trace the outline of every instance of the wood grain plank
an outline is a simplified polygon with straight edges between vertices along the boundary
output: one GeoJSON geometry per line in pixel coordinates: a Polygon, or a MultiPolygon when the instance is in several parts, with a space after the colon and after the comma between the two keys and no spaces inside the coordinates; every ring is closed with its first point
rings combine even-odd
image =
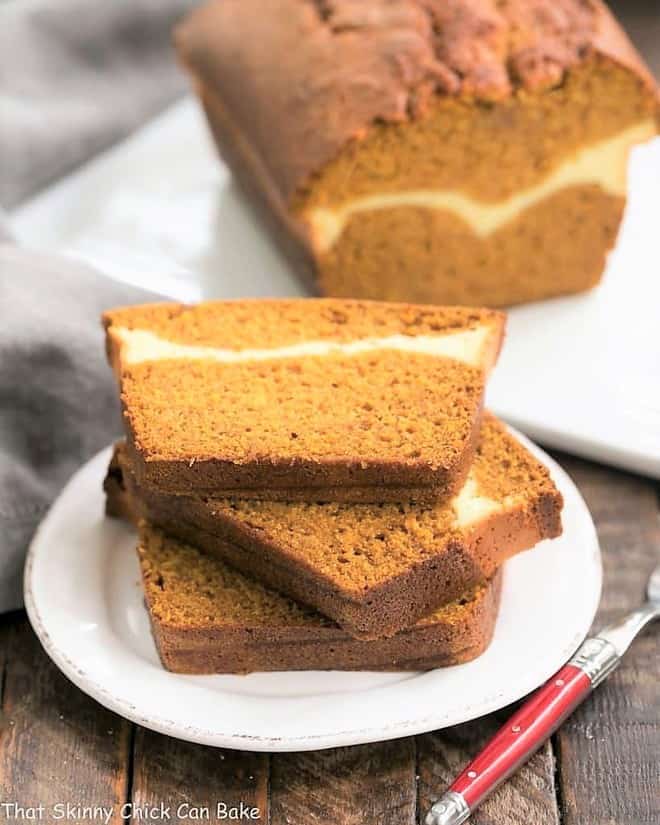
{"type": "Polygon", "coordinates": [[[660,556],[660,527],[657,485],[650,480],[559,454],[555,456],[576,482],[590,510],[597,528],[603,555],[604,571],[604,584],[600,610],[594,626],[606,622],[641,602],[650,571],[660,556]]]}
{"type": "Polygon", "coordinates": [[[13,612],[0,616],[0,738],[3,735],[5,730],[9,725],[9,721],[4,712],[2,705],[6,675],[6,666],[8,650],[13,626],[18,622],[24,619],[23,613],[13,612]]]}
{"type": "MultiPolygon", "coordinates": [[[[456,776],[512,713],[513,707],[491,716],[437,732],[417,737],[419,786],[419,822],[423,824],[425,815],[431,806],[445,791],[456,776]]],[[[559,813],[554,784],[554,761],[550,742],[506,783],[502,786],[475,812],[470,820],[475,825],[558,825],[559,813]]]]}
{"type": "MultiPolygon", "coordinates": [[[[555,735],[564,825],[649,825],[660,822],[660,656],[660,637],[656,629],[648,631],[634,643],[620,667],[564,725],[555,735]]],[[[660,560],[660,526],[657,487],[650,481],[562,456],[560,460],[579,484],[596,522],[603,552],[605,577],[602,604],[594,626],[599,627],[640,603],[649,573],[660,560]]]]}
{"type": "Polygon", "coordinates": [[[269,755],[206,747],[169,738],[138,727],[135,735],[131,799],[133,820],[142,823],[162,823],[161,806],[167,809],[172,823],[198,822],[234,822],[267,824],[268,820],[268,783],[269,755]]]}
{"type": "Polygon", "coordinates": [[[410,738],[369,745],[314,752],[273,755],[271,765],[271,825],[413,825],[415,821],[416,795],[415,750],[414,740],[410,738]]]}
{"type": "MultiPolygon", "coordinates": [[[[130,725],[86,696],[62,675],[44,654],[26,619],[17,613],[5,630],[7,658],[3,703],[5,725],[0,738],[0,800],[24,806],[45,805],[43,821],[54,821],[54,805],[67,803],[84,806],[102,806],[113,809],[108,822],[117,825],[121,822],[120,810],[126,795],[130,725]]],[[[14,817],[4,808],[0,813],[0,820],[9,821],[14,817]]]]}

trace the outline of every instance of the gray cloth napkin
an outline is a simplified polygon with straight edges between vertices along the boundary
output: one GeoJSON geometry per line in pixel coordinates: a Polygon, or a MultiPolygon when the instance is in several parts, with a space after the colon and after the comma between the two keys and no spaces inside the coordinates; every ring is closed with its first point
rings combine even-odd
{"type": "Polygon", "coordinates": [[[127,134],[182,93],[187,81],[175,61],[170,39],[172,26],[185,10],[194,5],[193,0],[31,0],[10,0],[0,3],[0,203],[8,209],[127,134]]]}
{"type": "MultiPolygon", "coordinates": [[[[12,246],[7,222],[0,213],[0,612],[22,605],[21,577],[25,550],[42,516],[67,479],[81,464],[121,432],[114,382],[105,360],[99,313],[110,306],[153,300],[154,296],[108,279],[72,259],[41,255],[12,246]]],[[[185,77],[176,65],[170,42],[171,28],[182,13],[193,4],[190,0],[115,0],[105,4],[92,0],[10,0],[0,3],[0,204],[9,208],[121,138],[175,99],[186,87],[185,77]]]]}
{"type": "Polygon", "coordinates": [[[73,259],[29,252],[0,242],[0,535],[0,612],[22,606],[22,570],[25,551],[39,521],[68,478],[85,461],[119,435],[121,428],[116,387],[106,360],[99,314],[112,306],[155,300],[157,296],[114,282],[73,259]]]}

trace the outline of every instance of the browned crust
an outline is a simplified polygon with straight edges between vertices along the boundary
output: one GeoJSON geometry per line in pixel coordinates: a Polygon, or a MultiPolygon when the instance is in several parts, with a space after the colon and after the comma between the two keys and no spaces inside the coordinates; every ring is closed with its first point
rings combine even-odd
{"type": "Polygon", "coordinates": [[[192,544],[295,599],[312,606],[334,620],[352,637],[366,639],[390,636],[411,625],[434,609],[455,599],[472,586],[488,579],[505,560],[545,539],[561,534],[561,495],[557,492],[540,495],[533,507],[493,516],[480,523],[464,541],[455,541],[404,573],[366,590],[358,596],[339,589],[311,566],[290,558],[285,548],[259,540],[228,520],[220,518],[210,510],[202,499],[171,496],[137,487],[126,464],[120,460],[122,479],[111,471],[106,482],[109,514],[127,517],[133,521],[143,518],[175,537],[192,544]]]}
{"type": "Polygon", "coordinates": [[[116,307],[101,313],[101,322],[105,332],[108,360],[111,365],[121,365],[122,340],[118,333],[119,329],[148,330],[154,326],[165,329],[175,342],[186,343],[194,331],[188,328],[207,321],[201,342],[198,335],[192,342],[214,346],[217,338],[223,342],[220,346],[236,348],[268,346],[263,330],[248,329],[253,314],[267,314],[271,345],[278,346],[303,340],[316,335],[318,325],[324,326],[320,336],[325,341],[353,341],[356,329],[350,325],[353,319],[365,334],[375,334],[382,322],[393,333],[412,335],[463,330],[485,325],[491,332],[489,357],[484,357],[484,370],[492,368],[505,330],[506,313],[491,308],[477,307],[434,306],[407,302],[385,302],[366,299],[336,298],[294,298],[246,298],[206,301],[189,304],[172,301],[164,301],[116,307]],[[300,329],[292,338],[280,334],[277,325],[286,322],[288,313],[293,313],[299,323],[303,315],[311,322],[302,338],[300,329]],[[225,326],[227,322],[233,326],[228,336],[225,326]]]}
{"type": "Polygon", "coordinates": [[[110,463],[103,482],[103,490],[105,494],[105,511],[108,516],[123,519],[137,525],[140,517],[140,505],[130,494],[128,490],[125,475],[120,458],[122,443],[118,442],[114,447],[110,463]]]}
{"type": "Polygon", "coordinates": [[[149,588],[145,587],[147,606],[156,647],[164,667],[173,672],[194,674],[215,673],[246,673],[254,671],[321,670],[422,670],[459,664],[475,658],[487,648],[492,638],[499,606],[502,574],[498,571],[476,596],[461,608],[460,619],[427,621],[391,637],[367,642],[354,639],[340,628],[330,626],[308,627],[244,627],[210,626],[204,629],[188,628],[166,623],[156,616],[149,599],[149,588]]]}
{"type": "Polygon", "coordinates": [[[214,133],[230,162],[234,150],[281,219],[292,199],[325,164],[336,158],[349,142],[365,138],[374,122],[405,122],[425,114],[437,96],[455,96],[471,101],[498,101],[517,93],[541,92],[560,83],[565,73],[596,55],[634,72],[653,94],[658,94],[652,76],[609,9],[600,0],[507,0],[498,4],[460,0],[435,4],[413,0],[370,0],[361,4],[329,0],[278,0],[265,7],[249,0],[213,0],[193,12],[174,32],[179,58],[192,75],[207,109],[214,133]],[[219,103],[210,105],[210,95],[217,95],[219,103]],[[225,128],[232,133],[223,147],[225,128]]]}
{"type": "Polygon", "coordinates": [[[281,252],[297,274],[310,294],[319,294],[316,263],[308,230],[289,210],[276,185],[257,153],[233,122],[218,96],[198,77],[193,80],[206,115],[208,124],[220,155],[231,170],[252,207],[281,252]]]}

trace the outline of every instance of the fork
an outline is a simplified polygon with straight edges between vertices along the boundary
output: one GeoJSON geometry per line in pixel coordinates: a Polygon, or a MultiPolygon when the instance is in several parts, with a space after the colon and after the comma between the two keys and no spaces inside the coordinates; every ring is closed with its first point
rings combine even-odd
{"type": "Polygon", "coordinates": [[[459,825],[467,820],[476,807],[527,760],[560,725],[617,666],[633,640],[648,623],[660,616],[660,563],[649,577],[646,602],[621,620],[602,629],[595,637],[587,638],[569,661],[525,702],[510,719],[490,740],[478,755],[455,780],[448,791],[432,806],[425,819],[426,825],[459,825]]]}

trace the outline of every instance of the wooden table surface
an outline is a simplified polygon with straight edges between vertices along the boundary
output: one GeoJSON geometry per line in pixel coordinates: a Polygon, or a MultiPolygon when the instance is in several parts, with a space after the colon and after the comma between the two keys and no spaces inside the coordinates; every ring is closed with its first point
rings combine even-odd
{"type": "MultiPolygon", "coordinates": [[[[259,809],[258,818],[234,820],[287,825],[412,825],[421,821],[429,805],[510,711],[434,733],[378,744],[305,753],[269,755],[215,749],[176,741],[133,725],[99,706],[65,679],[44,654],[22,612],[0,619],[0,653],[3,671],[0,746],[0,822],[20,821],[3,803],[46,806],[40,821],[53,821],[57,803],[113,808],[108,823],[122,823],[122,806],[128,802],[134,805],[134,822],[194,822],[208,805],[210,822],[233,821],[217,817],[217,803],[226,803],[226,813],[241,803],[259,809]],[[146,807],[169,807],[169,819],[146,807]],[[189,815],[175,812],[181,804],[190,806],[189,815]]],[[[475,814],[471,822],[493,825],[648,825],[660,823],[660,634],[656,625],[639,638],[619,669],[564,725],[553,740],[475,814]]],[[[597,625],[640,603],[647,575],[658,560],[660,547],[659,491],[656,483],[559,454],[557,457],[578,484],[595,518],[604,555],[605,587],[597,625]]],[[[71,812],[75,823],[106,821],[90,814],[71,812]]]]}

